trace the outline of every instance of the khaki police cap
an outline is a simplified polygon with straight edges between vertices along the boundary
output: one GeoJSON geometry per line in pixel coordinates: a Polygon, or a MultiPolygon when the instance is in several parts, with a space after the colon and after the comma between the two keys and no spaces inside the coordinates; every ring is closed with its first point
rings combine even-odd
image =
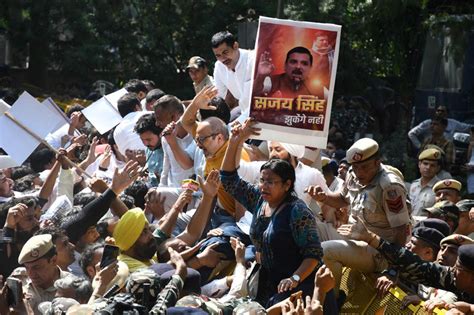
{"type": "Polygon", "coordinates": [[[50,251],[53,247],[52,236],[49,234],[43,234],[41,235],[37,235],[30,238],[23,247],[18,258],[18,263],[22,264],[35,261],[42,257],[50,251]]]}
{"type": "Polygon", "coordinates": [[[445,244],[451,244],[459,246],[464,245],[470,244],[474,244],[474,240],[464,235],[458,234],[452,234],[442,239],[440,243],[441,246],[445,244]]]}
{"type": "Polygon", "coordinates": [[[346,154],[347,161],[352,164],[352,163],[356,163],[364,161],[368,159],[374,155],[378,152],[379,147],[378,143],[374,140],[369,138],[362,138],[354,143],[349,149],[346,154]]]}
{"type": "Polygon", "coordinates": [[[461,191],[462,185],[459,181],[452,179],[444,179],[446,180],[441,180],[436,183],[432,188],[433,192],[436,192],[437,190],[444,189],[451,189],[455,190],[459,192],[461,191]]]}
{"type": "Polygon", "coordinates": [[[427,149],[421,152],[418,158],[419,161],[426,160],[434,160],[438,161],[440,160],[442,155],[440,151],[436,149],[432,148],[428,149],[427,149]]]}
{"type": "Polygon", "coordinates": [[[194,56],[189,59],[188,64],[186,68],[186,70],[189,70],[191,68],[198,69],[198,68],[206,66],[207,63],[205,59],[199,56],[194,56]]]}

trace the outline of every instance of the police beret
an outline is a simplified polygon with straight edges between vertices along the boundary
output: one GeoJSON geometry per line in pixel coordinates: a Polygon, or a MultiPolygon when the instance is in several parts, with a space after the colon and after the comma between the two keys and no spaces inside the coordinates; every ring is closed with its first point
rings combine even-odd
{"type": "Polygon", "coordinates": [[[458,234],[453,234],[451,235],[450,235],[441,240],[440,244],[441,246],[445,244],[453,244],[458,246],[470,244],[474,244],[474,240],[464,235],[458,234]]]}
{"type": "Polygon", "coordinates": [[[412,235],[415,237],[439,249],[441,240],[445,237],[441,232],[433,228],[425,227],[419,227],[414,229],[413,228],[412,235]]]}
{"type": "Polygon", "coordinates": [[[450,226],[444,221],[440,219],[436,218],[427,218],[427,219],[417,222],[414,228],[423,227],[431,228],[437,230],[446,237],[447,236],[451,233],[450,230],[450,226]]]}
{"type": "Polygon", "coordinates": [[[437,190],[444,189],[451,189],[455,190],[459,192],[461,191],[462,185],[459,181],[452,179],[447,179],[439,181],[433,186],[433,192],[436,192],[437,190]]]}
{"type": "Polygon", "coordinates": [[[18,258],[18,263],[22,264],[35,261],[39,259],[49,252],[53,247],[54,245],[52,241],[52,236],[49,234],[40,234],[42,235],[37,235],[30,238],[25,244],[22,249],[18,258]]]}
{"type": "Polygon", "coordinates": [[[441,152],[439,150],[432,148],[424,150],[420,153],[418,159],[419,161],[424,160],[440,160],[442,156],[441,152]]]}
{"type": "Polygon", "coordinates": [[[465,199],[460,201],[455,205],[459,208],[460,213],[461,212],[468,212],[472,209],[470,208],[474,208],[474,200],[470,199],[465,199]]]}
{"type": "Polygon", "coordinates": [[[463,245],[458,248],[458,259],[462,266],[472,271],[474,271],[474,244],[470,244],[466,245],[463,245]]]}
{"type": "Polygon", "coordinates": [[[354,143],[349,149],[346,154],[346,158],[349,163],[356,163],[364,161],[375,155],[378,151],[379,147],[378,143],[374,140],[369,138],[362,138],[354,143]]]}

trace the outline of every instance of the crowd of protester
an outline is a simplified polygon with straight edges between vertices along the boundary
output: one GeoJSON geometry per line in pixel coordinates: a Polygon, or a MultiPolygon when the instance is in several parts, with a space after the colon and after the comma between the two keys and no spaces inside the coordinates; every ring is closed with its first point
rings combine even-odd
{"type": "Polygon", "coordinates": [[[419,178],[409,184],[400,170],[384,163],[383,153],[376,141],[369,138],[355,139],[354,143],[344,143],[344,121],[333,121],[327,147],[322,149],[274,141],[257,141],[250,138],[260,133],[254,120],[245,117],[248,112],[248,85],[255,52],[240,49],[234,35],[222,31],[212,37],[212,48],[217,59],[213,78],[208,74],[208,62],[201,57],[191,57],[186,69],[192,80],[196,95],[191,101],[183,101],[158,89],[152,81],[132,79],[125,86],[127,93],[118,100],[117,107],[124,120],[107,134],[99,134],[85,119],[78,104],[65,110],[70,122],[45,138],[50,147],[41,144],[22,166],[0,170],[0,314],[338,314],[349,294],[340,288],[344,266],[375,277],[377,289],[381,295],[389,294],[390,288],[400,285],[408,294],[402,301],[403,307],[423,303],[426,310],[445,309],[451,314],[474,313],[474,199],[474,164],[473,141],[461,159],[457,158],[453,138],[456,132],[473,132],[473,126],[448,118],[448,106],[439,106],[434,116],[412,129],[407,135],[417,150],[419,178]],[[457,164],[465,178],[457,180],[449,173],[457,164]]]}

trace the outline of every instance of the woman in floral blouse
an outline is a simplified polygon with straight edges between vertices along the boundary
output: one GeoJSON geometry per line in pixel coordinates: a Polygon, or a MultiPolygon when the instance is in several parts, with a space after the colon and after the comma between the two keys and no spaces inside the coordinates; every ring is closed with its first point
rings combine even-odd
{"type": "Polygon", "coordinates": [[[311,295],[314,287],[314,276],[318,266],[321,262],[323,254],[318,235],[314,215],[304,202],[297,197],[294,191],[295,173],[293,168],[286,160],[274,159],[267,162],[261,167],[259,185],[253,185],[240,178],[236,170],[236,154],[240,151],[244,141],[252,134],[257,134],[258,129],[252,127],[253,122],[249,120],[242,126],[237,126],[232,130],[232,134],[221,169],[221,181],[224,188],[229,193],[249,211],[253,213],[250,236],[257,251],[257,260],[261,265],[257,300],[264,305],[270,306],[286,298],[293,292],[303,290],[303,295],[311,295]]]}

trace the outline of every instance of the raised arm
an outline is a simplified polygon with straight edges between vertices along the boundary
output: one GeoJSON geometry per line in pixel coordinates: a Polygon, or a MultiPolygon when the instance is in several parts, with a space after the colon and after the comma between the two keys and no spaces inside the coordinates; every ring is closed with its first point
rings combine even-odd
{"type": "Polygon", "coordinates": [[[219,178],[219,173],[217,170],[213,170],[208,174],[205,183],[200,176],[198,178],[202,192],[203,192],[203,196],[198,208],[192,218],[185,230],[181,234],[176,236],[191,246],[197,241],[198,241],[201,236],[210,217],[211,212],[214,198],[217,194],[219,187],[220,183],[219,178]]]}
{"type": "Polygon", "coordinates": [[[169,236],[172,232],[176,224],[177,219],[179,214],[182,210],[185,205],[191,202],[192,196],[193,191],[189,189],[184,189],[186,190],[182,191],[177,200],[174,204],[170,210],[159,223],[159,229],[164,233],[169,236]]]}
{"type": "Polygon", "coordinates": [[[217,95],[217,89],[212,86],[207,86],[196,95],[189,106],[186,109],[180,120],[182,125],[184,129],[194,137],[196,133],[197,124],[196,120],[196,116],[199,109],[213,110],[217,109],[213,106],[209,105],[210,101],[217,95]]]}
{"type": "Polygon", "coordinates": [[[181,167],[186,170],[192,168],[194,164],[194,162],[186,153],[180,146],[177,141],[177,122],[172,122],[166,126],[162,133],[167,142],[170,147],[175,159],[181,167]]]}
{"type": "Polygon", "coordinates": [[[105,193],[100,196],[85,206],[79,213],[62,224],[62,227],[68,236],[73,242],[77,241],[82,234],[91,226],[95,225],[98,221],[108,210],[113,200],[138,177],[140,168],[137,162],[129,161],[121,171],[116,168],[112,181],[111,188],[106,190],[105,193]]]}

